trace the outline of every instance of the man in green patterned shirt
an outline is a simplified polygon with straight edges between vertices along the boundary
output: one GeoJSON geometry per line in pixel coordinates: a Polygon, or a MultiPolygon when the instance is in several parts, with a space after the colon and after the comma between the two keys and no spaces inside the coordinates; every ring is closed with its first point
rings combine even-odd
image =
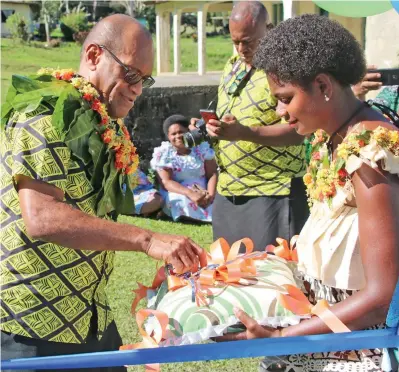
{"type": "MultiPolygon", "coordinates": [[[[2,107],[0,208],[1,234],[1,337],[2,359],[113,350],[117,350],[122,342],[115,325],[105,292],[106,285],[113,268],[114,253],[118,250],[143,252],[156,259],[161,259],[173,265],[178,272],[190,270],[195,264],[206,264],[205,252],[192,241],[184,237],[156,233],[110,220],[109,216],[122,210],[125,199],[120,182],[126,175],[116,167],[121,160],[104,130],[104,121],[108,124],[107,131],[115,132],[114,141],[130,137],[121,123],[112,119],[125,117],[144,87],[151,85],[153,50],[151,36],[136,20],[124,15],[114,15],[103,20],[95,26],[83,45],[79,74],[65,72],[28,78],[14,75],[6,102],[2,107]],[[107,122],[104,109],[112,120],[107,122]],[[97,94],[101,101],[92,100],[97,94]]],[[[95,371],[126,371],[124,367],[96,368],[95,371]]]]}
{"type": "Polygon", "coordinates": [[[259,41],[267,31],[268,15],[264,6],[259,2],[238,2],[233,9],[229,24],[231,36],[238,54],[227,62],[218,91],[217,115],[222,121],[212,120],[207,124],[208,134],[220,140],[214,144],[219,168],[218,188],[213,207],[213,226],[214,238],[224,237],[231,243],[244,237],[249,237],[255,242],[255,249],[262,250],[269,244],[274,244],[277,237],[288,239],[299,233],[308,215],[305,190],[301,177],[305,168],[303,140],[288,124],[283,124],[276,112],[277,100],[270,95],[266,74],[253,66],[252,60],[259,41]]]}

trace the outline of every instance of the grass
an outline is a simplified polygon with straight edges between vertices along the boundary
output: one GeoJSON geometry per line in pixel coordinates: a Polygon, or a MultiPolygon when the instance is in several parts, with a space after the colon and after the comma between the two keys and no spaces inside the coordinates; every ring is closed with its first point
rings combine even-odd
{"type": "Polygon", "coordinates": [[[77,69],[79,64],[79,58],[80,48],[74,43],[64,43],[60,48],[48,49],[43,47],[44,43],[35,42],[30,45],[26,45],[14,42],[10,39],[1,38],[1,43],[1,102],[5,99],[7,89],[10,83],[12,74],[32,74],[42,67],[65,68],[70,68],[77,69]]]}
{"type": "MultiPolygon", "coordinates": [[[[115,260],[115,268],[110,280],[107,291],[108,295],[118,328],[124,343],[132,343],[141,341],[134,319],[130,316],[130,307],[133,297],[131,290],[136,288],[136,282],[139,281],[146,285],[150,285],[154,276],[156,269],[156,262],[143,254],[127,252],[117,252],[115,260]]],[[[119,221],[126,223],[131,223],[137,226],[159,232],[165,232],[190,236],[195,241],[203,247],[208,247],[212,241],[211,225],[199,225],[175,223],[172,222],[122,216],[119,221]]],[[[186,372],[237,371],[256,371],[260,360],[255,358],[246,359],[224,360],[220,361],[166,364],[162,365],[162,372],[170,372],[178,370],[186,372]]],[[[129,372],[145,371],[143,366],[129,367],[129,372]]],[[[143,306],[145,304],[140,304],[139,308],[143,306]]]]}
{"type": "MultiPolygon", "coordinates": [[[[15,42],[10,39],[1,38],[1,102],[4,101],[11,78],[12,74],[30,74],[35,73],[40,67],[65,68],[70,68],[77,69],[79,64],[80,46],[74,43],[63,43],[60,48],[48,49],[43,47],[45,43],[35,42],[30,45],[22,44],[15,42]]],[[[207,71],[214,71],[222,70],[227,60],[232,53],[232,43],[228,37],[220,36],[211,38],[207,38],[207,71]]],[[[181,38],[181,70],[184,72],[193,71],[197,71],[197,51],[198,45],[191,39],[181,38]]],[[[173,37],[170,43],[170,68],[173,69],[173,37]]],[[[154,75],[156,72],[156,67],[154,64],[154,75]]]]}

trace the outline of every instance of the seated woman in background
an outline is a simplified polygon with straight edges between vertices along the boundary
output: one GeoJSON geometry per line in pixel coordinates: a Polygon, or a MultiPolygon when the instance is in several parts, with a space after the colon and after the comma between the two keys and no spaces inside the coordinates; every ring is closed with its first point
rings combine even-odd
{"type": "Polygon", "coordinates": [[[182,219],[193,220],[208,222],[212,222],[212,205],[216,191],[217,175],[217,167],[214,158],[214,152],[210,147],[208,143],[204,142],[198,146],[191,149],[185,147],[183,141],[183,136],[188,130],[189,120],[181,115],[174,115],[167,118],[163,125],[164,132],[169,141],[164,142],[158,147],[154,149],[153,157],[151,161],[151,167],[156,171],[161,187],[161,194],[165,201],[163,211],[175,221],[182,219]]]}
{"type": "Polygon", "coordinates": [[[137,173],[138,185],[133,189],[135,208],[135,214],[139,215],[148,216],[156,212],[162,208],[163,203],[163,199],[159,192],[157,191],[144,172],[139,169],[138,168],[137,173]]]}

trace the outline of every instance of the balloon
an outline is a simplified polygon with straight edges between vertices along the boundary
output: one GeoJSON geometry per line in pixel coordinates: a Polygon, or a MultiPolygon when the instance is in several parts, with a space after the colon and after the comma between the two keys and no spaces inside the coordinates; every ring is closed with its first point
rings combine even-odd
{"type": "Polygon", "coordinates": [[[397,0],[392,0],[391,2],[394,9],[399,13],[399,1],[397,0]]]}
{"type": "Polygon", "coordinates": [[[313,0],[319,7],[332,13],[343,16],[350,17],[365,17],[374,15],[386,12],[394,7],[399,7],[399,1],[382,0],[366,1],[368,0],[362,1],[331,0],[313,0]]]}

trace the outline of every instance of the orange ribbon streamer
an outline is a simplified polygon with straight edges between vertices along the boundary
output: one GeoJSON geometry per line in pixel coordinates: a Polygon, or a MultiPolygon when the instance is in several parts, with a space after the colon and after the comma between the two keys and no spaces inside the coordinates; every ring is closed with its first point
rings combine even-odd
{"type": "Polygon", "coordinates": [[[149,289],[154,290],[158,288],[166,278],[165,269],[164,267],[161,267],[157,272],[155,276],[152,284],[151,287],[147,287],[142,284],[138,282],[137,281],[138,286],[139,287],[131,292],[135,293],[135,297],[132,303],[131,308],[131,313],[135,315],[136,308],[139,302],[144,298],[146,298],[149,289]]]}
{"type": "Polygon", "coordinates": [[[298,238],[298,234],[291,239],[289,246],[287,240],[281,238],[277,238],[276,240],[279,246],[269,245],[265,248],[267,252],[274,253],[275,255],[285,259],[288,261],[291,261],[298,262],[298,256],[296,248],[296,243],[298,238]]]}
{"type": "MultiPolygon", "coordinates": [[[[129,350],[151,348],[155,348],[159,347],[159,343],[166,338],[166,330],[168,325],[169,319],[167,314],[163,312],[156,310],[142,309],[137,312],[136,317],[136,321],[138,326],[139,332],[144,340],[134,344],[122,345],[119,350],[129,350]],[[155,316],[158,321],[160,325],[161,333],[153,331],[151,335],[148,334],[143,327],[144,321],[151,315],[155,316]]],[[[159,364],[149,364],[145,366],[146,368],[146,372],[154,371],[157,372],[161,370],[159,364]]]]}
{"type": "Polygon", "coordinates": [[[316,315],[335,333],[339,333],[352,332],[329,308],[329,303],[325,300],[318,301],[316,305],[313,306],[308,300],[306,296],[297,287],[290,285],[284,285],[285,288],[288,294],[279,294],[279,302],[283,307],[297,315],[316,315]]]}

